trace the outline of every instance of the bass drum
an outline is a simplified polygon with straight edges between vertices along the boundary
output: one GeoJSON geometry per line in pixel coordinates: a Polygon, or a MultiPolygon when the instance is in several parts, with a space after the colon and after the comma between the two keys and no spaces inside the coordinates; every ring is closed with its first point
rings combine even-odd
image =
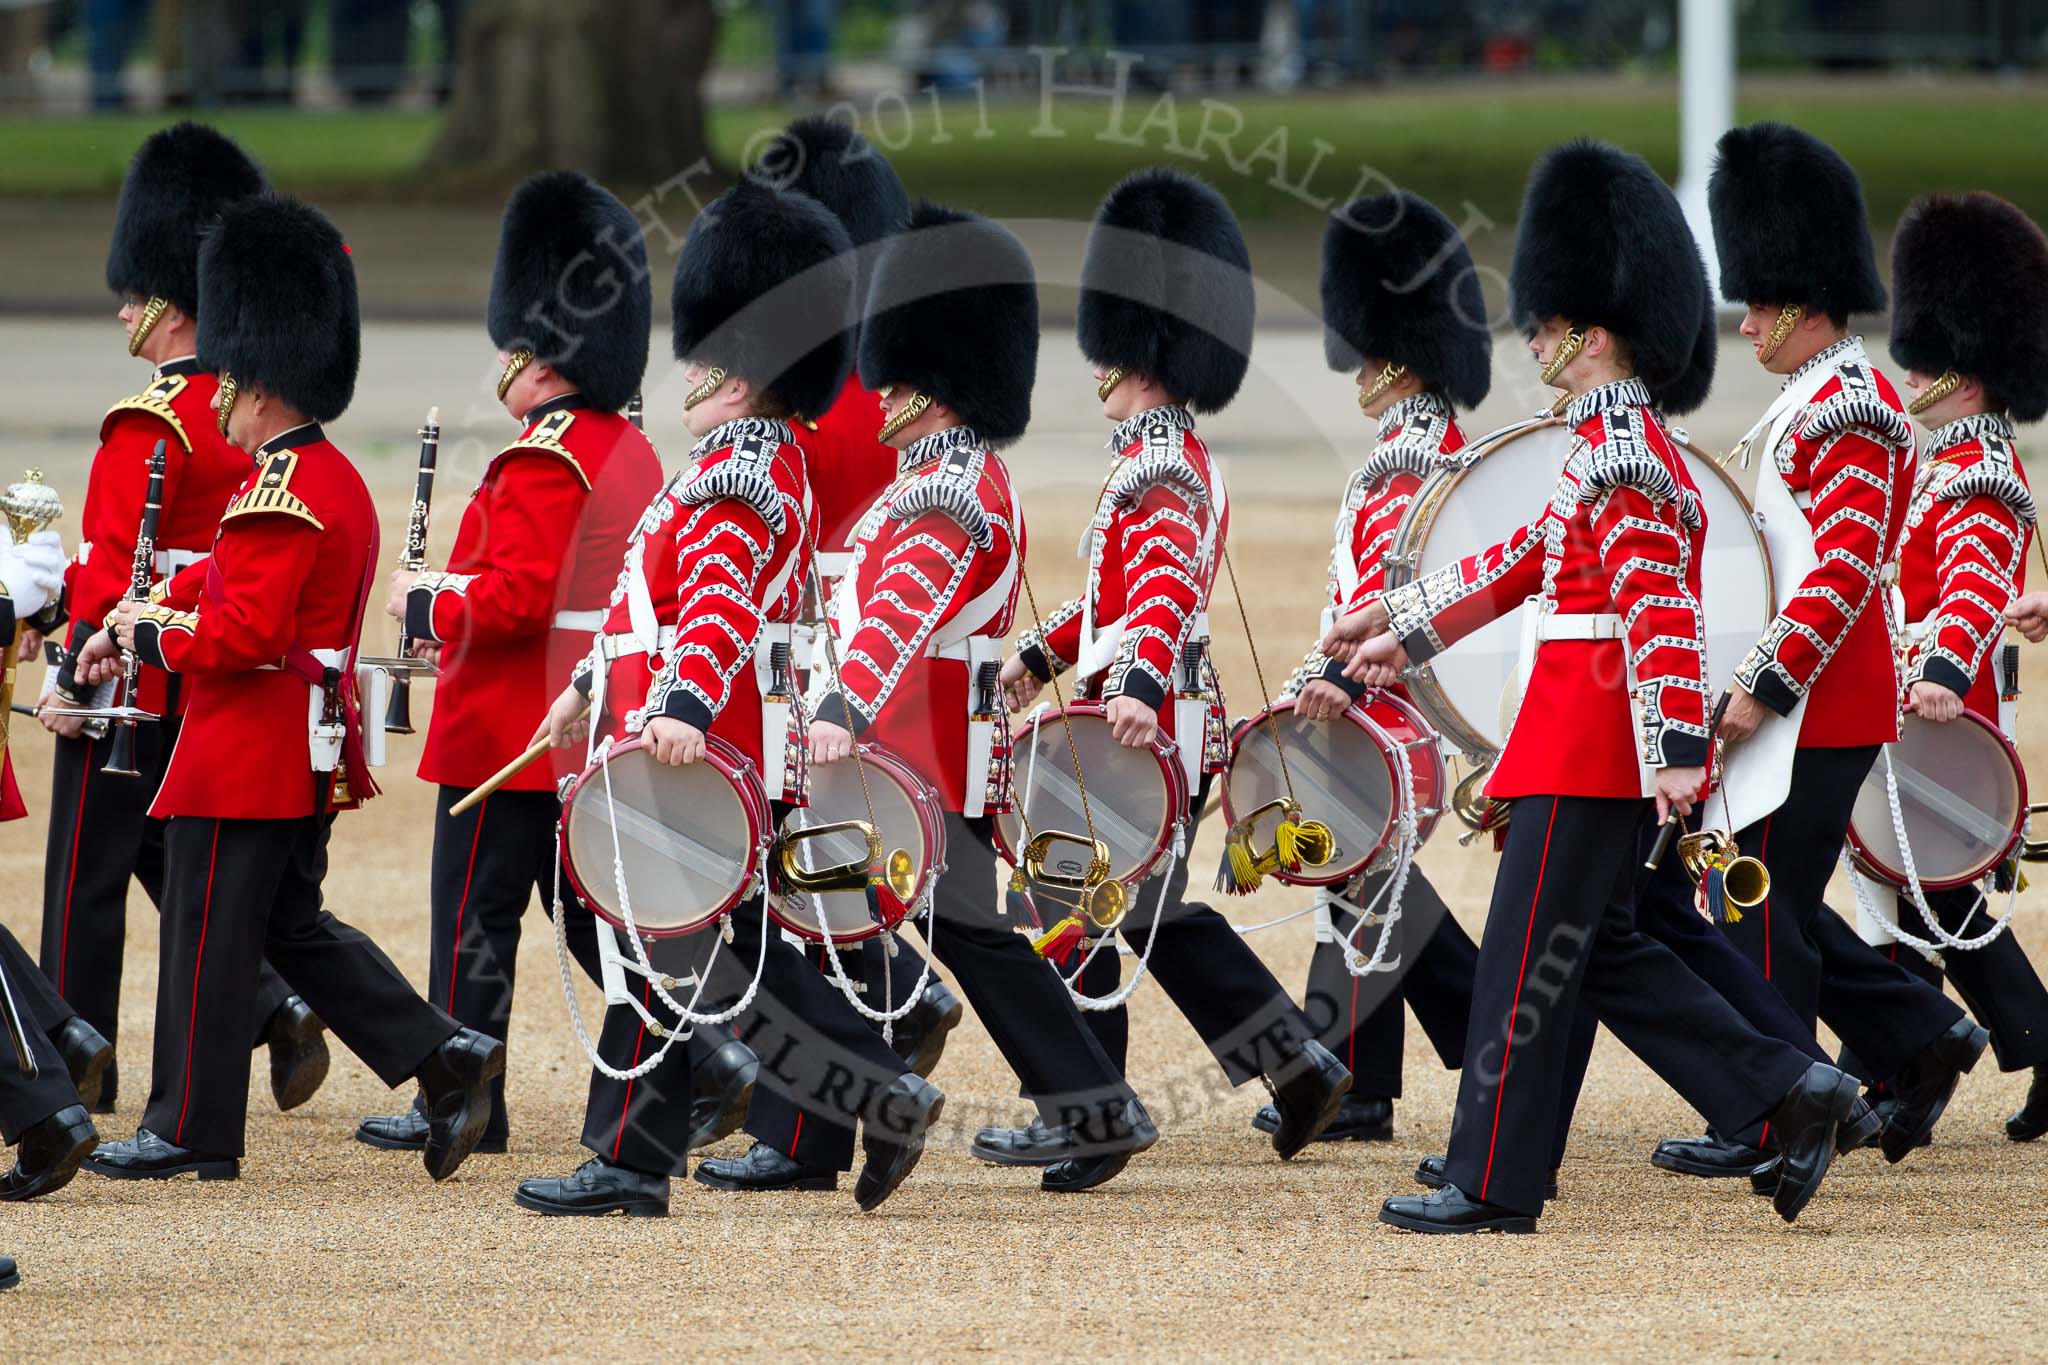
{"type": "Polygon", "coordinates": [[[2015,748],[2001,731],[1977,713],[1965,711],[1954,721],[1939,724],[1910,713],[1903,718],[1900,739],[1881,753],[1858,793],[1847,837],[1854,863],[1870,877],[1902,890],[1909,882],[1895,829],[1886,782],[1886,754],[1895,775],[1901,813],[1918,879],[1928,891],[1969,885],[1988,875],[2020,845],[2029,802],[2024,771],[2015,748]]]}
{"type": "Polygon", "coordinates": [[[1301,719],[1291,697],[1240,723],[1235,733],[1222,793],[1223,811],[1230,822],[1287,794],[1271,730],[1278,725],[1289,779],[1305,819],[1322,821],[1336,837],[1333,856],[1323,865],[1273,873],[1283,883],[1306,886],[1336,885],[1383,865],[1397,850],[1399,817],[1411,797],[1399,781],[1394,750],[1404,751],[1410,766],[1418,847],[1430,837],[1451,789],[1438,737],[1418,711],[1399,696],[1385,691],[1363,697],[1332,722],[1301,719]]]}
{"type": "MultiPolygon", "coordinates": [[[[885,854],[900,848],[910,856],[914,873],[913,891],[902,902],[907,909],[917,907],[945,860],[945,832],[937,796],[926,782],[893,754],[876,746],[862,745],[860,770],[852,759],[830,764],[810,765],[808,806],[791,810],[782,826],[784,832],[849,821],[866,821],[870,800],[885,854]],[[865,773],[867,796],[862,795],[862,768],[865,773]]],[[[895,927],[893,923],[879,923],[871,911],[865,890],[812,892],[771,886],[769,913],[788,930],[809,941],[848,944],[867,940],[895,927]]],[[[802,842],[796,847],[801,866],[808,870],[865,860],[868,848],[862,834],[849,830],[802,842]]]]}
{"type": "MultiPolygon", "coordinates": [[[[1460,466],[1434,473],[1419,490],[1397,530],[1388,561],[1390,586],[1411,581],[1502,541],[1540,514],[1555,488],[1569,453],[1570,435],[1561,418],[1541,418],[1497,430],[1474,444],[1460,466]]],[[[1727,688],[1741,659],[1760,637],[1774,614],[1770,560],[1747,497],[1715,460],[1686,440],[1677,443],[1704,503],[1707,529],[1702,575],[1710,695],[1727,688]]],[[[1407,683],[1413,701],[1450,743],[1476,762],[1489,762],[1503,749],[1518,700],[1519,610],[1485,625],[1415,671],[1407,683]]]]}
{"type": "MultiPolygon", "coordinates": [[[[1130,888],[1157,869],[1189,807],[1185,775],[1175,751],[1160,741],[1144,749],[1127,748],[1115,739],[1101,702],[1078,701],[1061,710],[1052,707],[1034,713],[1018,727],[1013,743],[1014,809],[996,816],[994,827],[999,850],[1012,866],[1020,866],[1029,835],[1054,831],[1085,837],[1090,822],[1109,852],[1110,876],[1130,888]],[[1069,726],[1086,788],[1086,812],[1068,744],[1069,726]]],[[[1087,853],[1079,844],[1058,843],[1047,863],[1052,872],[1077,877],[1086,871],[1087,853]]]]}
{"type": "Polygon", "coordinates": [[[770,807],[756,771],[745,757],[725,741],[711,737],[702,760],[677,767],[654,760],[638,739],[616,746],[575,779],[564,799],[561,829],[567,875],[578,897],[595,913],[622,931],[627,929],[614,844],[638,932],[648,939],[678,936],[715,924],[741,902],[752,884],[769,838],[770,807]]]}

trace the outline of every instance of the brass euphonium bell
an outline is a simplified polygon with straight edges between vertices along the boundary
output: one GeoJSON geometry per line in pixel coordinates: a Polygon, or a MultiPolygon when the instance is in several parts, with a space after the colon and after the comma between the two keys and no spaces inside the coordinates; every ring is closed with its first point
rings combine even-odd
{"type": "Polygon", "coordinates": [[[1683,865],[1696,886],[1705,878],[1711,863],[1720,862],[1725,897],[1731,905],[1744,909],[1760,904],[1769,895],[1771,880],[1767,867],[1757,859],[1737,853],[1733,838],[1722,831],[1706,830],[1681,836],[1678,841],[1679,853],[1683,865]]]}
{"type": "Polygon", "coordinates": [[[874,825],[864,820],[848,820],[782,831],[776,838],[771,869],[776,890],[822,894],[836,892],[866,892],[878,922],[891,927],[903,917],[917,888],[917,870],[909,851],[899,847],[884,854],[882,837],[874,825]],[[804,845],[847,833],[860,835],[865,847],[861,855],[843,861],[812,868],[803,867],[801,855],[804,845]]]}

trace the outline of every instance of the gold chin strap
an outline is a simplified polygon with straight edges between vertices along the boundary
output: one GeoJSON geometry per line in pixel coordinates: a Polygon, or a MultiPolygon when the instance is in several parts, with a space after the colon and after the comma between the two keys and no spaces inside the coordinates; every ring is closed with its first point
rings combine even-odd
{"type": "Polygon", "coordinates": [[[1554,350],[1551,360],[1543,366],[1540,378],[1545,385],[1554,385],[1561,371],[1581,352],[1585,340],[1583,334],[1574,326],[1568,326],[1567,331],[1554,350]]]}
{"type": "Polygon", "coordinates": [[[1097,393],[1098,401],[1106,401],[1108,397],[1127,376],[1127,369],[1122,366],[1114,366],[1099,383],[1097,393]]]}
{"type": "Polygon", "coordinates": [[[498,400],[503,401],[511,386],[521,372],[536,359],[534,352],[528,348],[522,347],[511,353],[499,378],[496,391],[498,400]]]}
{"type": "Polygon", "coordinates": [[[1403,364],[1388,362],[1370,386],[1359,392],[1358,402],[1360,409],[1364,411],[1393,385],[1401,380],[1407,372],[1407,367],[1403,364]]]}
{"type": "Polygon", "coordinates": [[[1803,304],[1783,305],[1771,331],[1765,340],[1759,354],[1759,360],[1767,364],[1783,345],[1804,315],[1803,304]]]}
{"type": "Polygon", "coordinates": [[[228,437],[229,419],[238,397],[239,389],[238,382],[231,373],[223,371],[219,377],[217,409],[217,422],[220,435],[224,438],[228,437]]]}
{"type": "Polygon", "coordinates": [[[1936,379],[1917,394],[1908,405],[1907,412],[1916,416],[1950,396],[1961,385],[1962,377],[1953,369],[1947,369],[1936,379]]]}
{"type": "Polygon", "coordinates": [[[924,414],[930,407],[933,400],[929,394],[921,392],[915,394],[892,416],[884,424],[877,435],[877,441],[886,442],[924,414]]]}
{"type": "Polygon", "coordinates": [[[727,371],[722,367],[712,366],[706,372],[703,377],[685,396],[683,403],[684,412],[688,412],[713,396],[728,377],[727,371]]]}
{"type": "Polygon", "coordinates": [[[169,306],[168,300],[160,296],[152,295],[144,304],[142,313],[128,342],[130,356],[139,356],[142,346],[169,306]]]}

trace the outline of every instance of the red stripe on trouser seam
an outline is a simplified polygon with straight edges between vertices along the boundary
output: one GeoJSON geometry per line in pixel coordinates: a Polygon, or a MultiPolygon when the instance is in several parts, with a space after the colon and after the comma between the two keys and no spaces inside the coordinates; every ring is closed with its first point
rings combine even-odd
{"type": "MultiPolygon", "coordinates": [[[[617,1161],[622,1147],[623,1135],[630,1110],[631,1094],[635,1082],[629,1078],[626,1085],[619,1126],[615,1138],[612,1160],[617,1161]]],[[[644,1019],[637,1033],[633,1057],[629,1067],[638,1065],[646,1036],[646,1027],[644,1019]]],[[[651,1006],[651,981],[643,984],[643,1004],[651,1006]]]]}
{"type": "Polygon", "coordinates": [[[95,741],[88,737],[86,744],[86,759],[78,793],[63,912],[56,986],[60,994],[65,993],[68,977],[68,937],[82,832],[82,821],[86,795],[92,770],[92,749],[95,741]]]}
{"type": "Polygon", "coordinates": [[[192,1084],[192,1060],[196,1038],[196,1018],[199,995],[199,983],[210,911],[211,896],[216,872],[220,823],[216,819],[210,851],[206,890],[202,905],[202,921],[192,978],[192,1000],[188,1023],[188,1034],[184,1070],[184,1089],[176,1132],[172,1141],[180,1147],[184,1144],[183,1127],[188,1109],[192,1084]]]}
{"type": "Polygon", "coordinates": [[[1489,1143],[1486,1166],[1479,1195],[1481,1203],[1487,1200],[1498,1135],[1498,1129],[1512,1047],[1513,1028],[1533,936],[1534,921],[1542,890],[1559,798],[1552,798],[1553,803],[1546,829],[1545,839],[1525,934],[1525,942],[1513,1001],[1507,1017],[1506,1039],[1502,1054],[1500,1082],[1496,1090],[1495,1109],[1489,1143]]]}
{"type": "Polygon", "coordinates": [[[482,824],[490,797],[486,797],[478,806],[472,844],[466,867],[464,888],[458,905],[451,948],[451,963],[446,998],[452,1014],[453,996],[461,950],[462,928],[466,915],[466,908],[472,887],[474,867],[480,842],[482,824]]]}

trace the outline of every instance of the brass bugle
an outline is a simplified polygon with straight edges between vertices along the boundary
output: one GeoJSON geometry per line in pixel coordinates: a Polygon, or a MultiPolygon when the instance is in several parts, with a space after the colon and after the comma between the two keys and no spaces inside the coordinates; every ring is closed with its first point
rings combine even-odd
{"type": "Polygon", "coordinates": [[[1324,822],[1303,819],[1299,803],[1279,797],[1255,809],[1244,818],[1243,826],[1249,838],[1262,816],[1277,812],[1280,818],[1275,826],[1272,842],[1262,850],[1253,845],[1249,850],[1257,873],[1265,875],[1282,870],[1292,871],[1302,865],[1318,867],[1327,863],[1335,852],[1334,834],[1324,822]],[[1283,829],[1292,825],[1292,849],[1283,849],[1283,829]]]}
{"type": "Polygon", "coordinates": [[[1030,839],[1023,852],[1022,865],[1027,875],[1034,881],[1047,886],[1076,893],[1076,907],[1099,931],[1115,930],[1129,912],[1129,894],[1122,882],[1110,876],[1109,850],[1102,840],[1057,830],[1041,830],[1030,839]],[[1055,846],[1065,844],[1088,850],[1088,863],[1080,874],[1048,868],[1047,859],[1055,846]]]}
{"type": "Polygon", "coordinates": [[[775,868],[779,887],[815,894],[863,891],[868,887],[872,871],[879,862],[883,879],[900,902],[908,902],[916,890],[917,870],[908,850],[896,847],[883,856],[883,841],[877,828],[865,820],[846,820],[784,831],[775,841],[775,868]],[[859,856],[826,866],[805,869],[801,860],[802,847],[808,843],[847,833],[860,834],[865,848],[859,856]]]}
{"type": "MultiPolygon", "coordinates": [[[[1724,893],[1731,904],[1746,909],[1761,903],[1769,895],[1771,879],[1768,869],[1761,861],[1746,855],[1737,855],[1723,867],[1724,893]]],[[[1719,831],[1703,831],[1684,835],[1678,841],[1681,862],[1696,886],[1703,878],[1708,855],[1726,856],[1735,846],[1731,837],[1719,831]]]]}
{"type": "MultiPolygon", "coordinates": [[[[2037,862],[2048,861],[2048,838],[2026,837],[2022,842],[2018,856],[2022,861],[2037,862]]],[[[2031,803],[2027,809],[2029,817],[2048,812],[2048,803],[2031,803]]]]}

